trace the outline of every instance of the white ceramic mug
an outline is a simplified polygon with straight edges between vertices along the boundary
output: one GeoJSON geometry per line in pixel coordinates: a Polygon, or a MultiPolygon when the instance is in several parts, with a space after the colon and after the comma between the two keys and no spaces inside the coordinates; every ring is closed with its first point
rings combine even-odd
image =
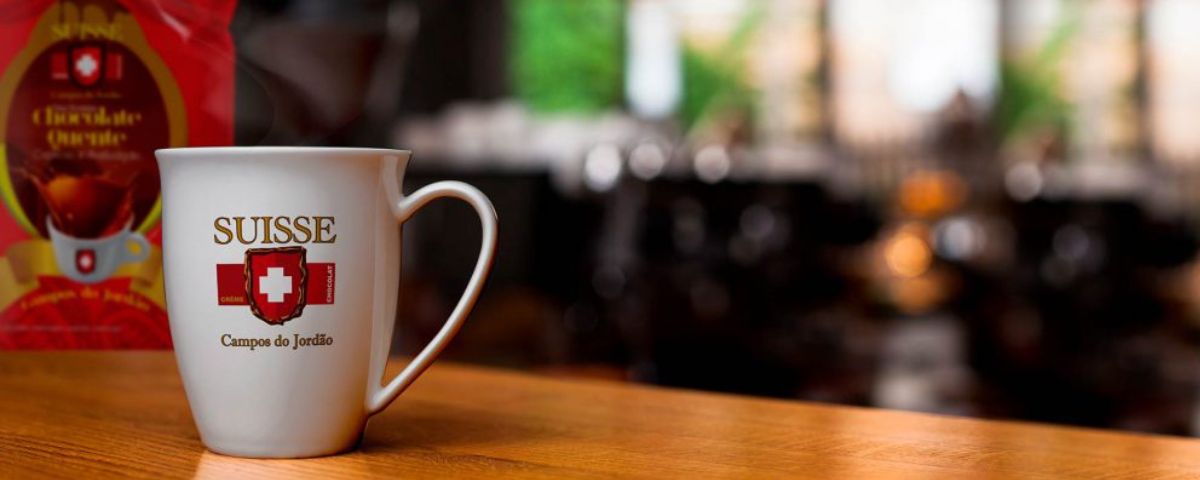
{"type": "Polygon", "coordinates": [[[72,280],[85,284],[94,284],[108,279],[123,264],[140,262],[146,259],[150,252],[150,244],[142,234],[132,231],[132,219],[127,223],[121,231],[101,238],[89,239],[75,237],[58,230],[51,218],[47,217],[46,225],[55,256],[56,263],[61,273],[72,280]]]}
{"type": "Polygon", "coordinates": [[[405,197],[399,188],[410,152],[384,149],[281,147],[216,147],[157,150],[163,194],[162,228],[167,309],[178,365],[201,439],[208,448],[219,453],[251,457],[304,457],[334,454],[356,447],[369,416],[383,410],[427,368],[458,330],[476,300],[492,264],[496,240],[496,214],[489,200],[475,188],[459,182],[435,182],[405,197]],[[390,348],[399,285],[401,224],[430,201],[444,196],[465,200],[480,215],[483,245],[465,293],[440,331],[394,380],[380,384],[390,348]]]}

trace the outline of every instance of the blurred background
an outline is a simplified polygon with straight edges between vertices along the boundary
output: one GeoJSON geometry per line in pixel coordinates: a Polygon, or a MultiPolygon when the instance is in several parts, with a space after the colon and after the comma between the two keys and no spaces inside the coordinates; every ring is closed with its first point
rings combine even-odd
{"type": "MultiPolygon", "coordinates": [[[[232,28],[238,52],[236,139],[239,144],[395,146],[416,151],[405,185],[408,191],[435,180],[460,179],[477,185],[494,200],[502,221],[495,271],[470,321],[447,354],[453,359],[538,372],[794,399],[1200,436],[1200,265],[1196,258],[1200,196],[1200,2],[1184,0],[463,0],[242,0],[232,28]]],[[[445,201],[428,208],[405,228],[404,282],[395,352],[414,354],[438,328],[460,295],[478,251],[479,225],[468,207],[445,201]]]]}

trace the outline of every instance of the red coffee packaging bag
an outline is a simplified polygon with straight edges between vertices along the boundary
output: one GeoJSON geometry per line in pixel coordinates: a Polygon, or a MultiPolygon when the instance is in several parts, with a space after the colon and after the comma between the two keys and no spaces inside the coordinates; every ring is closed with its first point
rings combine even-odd
{"type": "Polygon", "coordinates": [[[170,343],[163,297],[159,177],[154,158],[155,148],[231,144],[233,135],[234,48],[228,30],[236,0],[0,0],[0,199],[6,208],[0,211],[0,349],[105,348],[168,348],[170,343]]]}

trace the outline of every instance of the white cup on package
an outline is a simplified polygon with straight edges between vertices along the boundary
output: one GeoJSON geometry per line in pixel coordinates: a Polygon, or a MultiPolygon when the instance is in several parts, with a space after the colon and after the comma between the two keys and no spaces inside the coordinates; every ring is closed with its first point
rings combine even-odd
{"type": "Polygon", "coordinates": [[[49,216],[46,220],[46,226],[53,249],[56,263],[61,273],[74,281],[86,284],[94,284],[110,278],[115,271],[124,264],[141,262],[147,258],[151,249],[149,242],[142,234],[132,231],[132,221],[126,223],[123,229],[116,233],[100,238],[92,239],[78,238],[62,232],[56,228],[49,216]]]}

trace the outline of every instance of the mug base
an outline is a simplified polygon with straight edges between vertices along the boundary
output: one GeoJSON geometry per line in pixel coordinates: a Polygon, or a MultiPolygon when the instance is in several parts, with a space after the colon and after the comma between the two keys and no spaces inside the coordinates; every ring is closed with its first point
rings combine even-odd
{"type": "Polygon", "coordinates": [[[232,457],[258,459],[299,459],[331,456],[349,453],[358,449],[362,440],[361,433],[347,444],[323,445],[273,445],[269,446],[259,445],[235,445],[227,443],[211,443],[203,442],[206,449],[214,453],[232,457]]]}

